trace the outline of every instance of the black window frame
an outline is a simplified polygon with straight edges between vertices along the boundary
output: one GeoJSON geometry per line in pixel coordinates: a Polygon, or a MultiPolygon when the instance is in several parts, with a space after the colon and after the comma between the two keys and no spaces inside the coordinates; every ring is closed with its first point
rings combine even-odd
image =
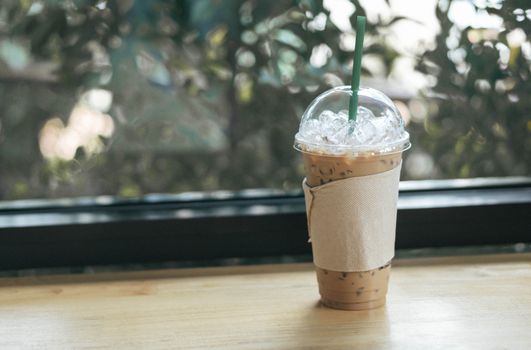
{"type": "MultiPolygon", "coordinates": [[[[177,195],[150,195],[137,199],[127,200],[110,197],[90,197],[55,200],[36,200],[0,202],[0,270],[49,267],[192,261],[205,261],[229,258],[258,258],[309,255],[312,249],[307,242],[307,230],[303,196],[300,191],[286,192],[270,190],[248,190],[237,192],[186,193],[177,195]]],[[[410,181],[400,183],[398,208],[396,249],[402,249],[531,243],[531,177],[496,178],[410,181]]]]}

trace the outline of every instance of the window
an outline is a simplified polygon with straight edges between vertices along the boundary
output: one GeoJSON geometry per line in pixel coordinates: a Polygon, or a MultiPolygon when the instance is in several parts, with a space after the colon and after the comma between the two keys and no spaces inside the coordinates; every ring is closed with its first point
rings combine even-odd
{"type": "MultiPolygon", "coordinates": [[[[529,176],[531,165],[531,103],[528,97],[531,56],[531,13],[516,0],[500,2],[478,1],[363,2],[343,0],[302,1],[113,1],[91,0],[52,2],[36,1],[2,1],[0,11],[0,200],[33,200],[2,204],[0,231],[5,230],[3,256],[17,260],[20,267],[33,265],[12,247],[33,246],[28,252],[37,262],[45,248],[66,240],[71,243],[54,246],[65,254],[55,263],[80,262],[72,245],[91,242],[94,262],[100,254],[120,260],[119,241],[127,253],[122,260],[149,259],[170,255],[171,246],[187,235],[195,235],[191,245],[199,249],[200,236],[222,220],[244,219],[244,227],[232,221],[211,234],[223,234],[225,241],[246,245],[246,233],[263,224],[255,233],[266,235],[288,229],[300,234],[283,241],[286,246],[266,249],[261,254],[297,253],[305,250],[294,243],[305,230],[299,190],[303,172],[299,154],[292,149],[293,137],[304,109],[313,98],[330,87],[349,83],[355,34],[352,29],[355,13],[368,15],[362,84],[382,90],[396,102],[408,126],[414,148],[406,152],[402,180],[529,176]],[[150,231],[166,254],[142,251],[144,231],[150,231]],[[179,238],[167,239],[175,220],[186,218],[179,230],[190,230],[179,238]],[[263,220],[269,216],[282,215],[282,225],[263,220]],[[27,234],[23,243],[13,237],[27,234]],[[39,236],[42,229],[51,234],[39,236]]],[[[511,194],[505,204],[521,203],[505,220],[518,218],[528,204],[528,179],[508,179],[511,194]]],[[[411,196],[422,196],[422,191],[439,191],[430,183],[405,185],[411,196]]],[[[525,240],[526,222],[519,222],[506,242],[525,240]]],[[[500,183],[488,180],[489,191],[502,191],[500,183]]],[[[423,241],[412,237],[408,246],[419,246],[423,241]]],[[[500,244],[499,238],[488,236],[485,241],[500,244]]],[[[458,191],[454,184],[446,191],[458,191]]],[[[473,237],[468,243],[482,243],[473,237]]],[[[453,211],[443,213],[450,219],[453,211]]]]}
{"type": "Polygon", "coordinates": [[[3,200],[104,195],[135,197],[151,193],[179,193],[185,191],[239,190],[251,188],[299,189],[302,172],[299,156],[292,150],[293,136],[304,108],[321,91],[349,81],[354,35],[352,28],[354,10],[368,15],[369,24],[365,50],[363,84],[381,89],[395,100],[408,124],[414,148],[406,154],[403,179],[462,178],[529,174],[531,161],[531,123],[527,93],[531,48],[529,40],[529,11],[518,7],[519,2],[423,1],[421,5],[368,3],[363,6],[346,1],[177,1],[158,0],[146,2],[79,1],[69,2],[2,2],[0,17],[0,81],[2,113],[0,135],[0,195],[3,200]]]}

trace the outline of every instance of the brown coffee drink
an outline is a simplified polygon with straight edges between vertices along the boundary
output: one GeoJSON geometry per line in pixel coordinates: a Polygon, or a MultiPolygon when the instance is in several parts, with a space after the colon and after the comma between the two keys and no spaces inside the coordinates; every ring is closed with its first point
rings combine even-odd
{"type": "MultiPolygon", "coordinates": [[[[326,270],[316,266],[317,279],[322,303],[333,308],[351,310],[359,310],[375,308],[385,304],[391,265],[390,263],[373,270],[355,272],[326,270]]],[[[332,156],[303,152],[303,157],[306,175],[306,179],[308,186],[312,187],[343,179],[376,174],[391,170],[400,164],[402,156],[401,152],[379,155],[355,156],[332,156]]]]}

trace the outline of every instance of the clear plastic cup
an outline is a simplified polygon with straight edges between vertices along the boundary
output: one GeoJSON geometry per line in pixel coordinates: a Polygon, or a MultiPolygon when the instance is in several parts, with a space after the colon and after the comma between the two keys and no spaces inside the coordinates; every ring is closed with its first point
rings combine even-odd
{"type": "MultiPolygon", "coordinates": [[[[299,130],[295,137],[295,148],[303,154],[307,185],[313,187],[348,178],[371,175],[389,171],[401,164],[402,152],[410,148],[409,135],[405,130],[403,121],[397,108],[389,98],[379,91],[369,88],[360,88],[358,113],[356,121],[348,121],[348,107],[352,92],[350,86],[342,86],[327,91],[320,95],[312,102],[303,115],[299,130]]],[[[370,271],[335,271],[315,266],[322,303],[330,307],[348,310],[359,310],[375,308],[385,304],[389,278],[391,261],[370,271]]]]}

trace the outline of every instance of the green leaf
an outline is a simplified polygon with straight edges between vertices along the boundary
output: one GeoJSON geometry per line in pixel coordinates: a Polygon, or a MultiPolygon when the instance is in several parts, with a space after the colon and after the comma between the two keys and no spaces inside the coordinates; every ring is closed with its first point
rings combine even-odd
{"type": "Polygon", "coordinates": [[[275,31],[274,37],[277,41],[290,46],[302,52],[307,50],[307,47],[303,40],[298,36],[291,31],[284,29],[280,29],[275,31]]]}

